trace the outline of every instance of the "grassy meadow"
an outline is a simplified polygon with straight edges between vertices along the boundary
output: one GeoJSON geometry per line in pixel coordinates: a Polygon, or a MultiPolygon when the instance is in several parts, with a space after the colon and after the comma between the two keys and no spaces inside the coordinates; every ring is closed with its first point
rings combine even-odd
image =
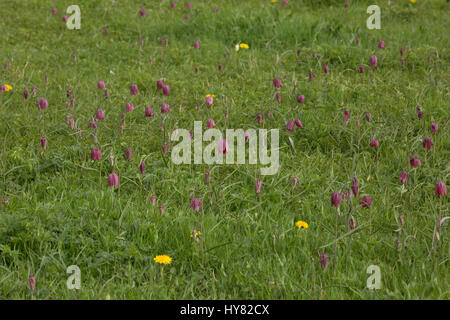
{"type": "Polygon", "coordinates": [[[450,173],[449,99],[450,95],[450,4],[445,0],[375,0],[371,1],[341,0],[277,0],[192,0],[190,9],[182,0],[166,1],[92,0],[0,0],[0,85],[5,85],[0,96],[0,298],[5,299],[450,299],[449,203],[448,195],[435,196],[438,181],[448,185],[450,173]],[[214,119],[216,129],[279,129],[280,170],[274,175],[260,176],[261,165],[172,164],[170,135],[176,128],[193,130],[194,121],[202,121],[205,130],[208,119],[214,119]],[[81,29],[71,31],[62,20],[68,6],[76,3],[81,9],[81,29]],[[381,8],[381,30],[367,29],[367,6],[374,4],[381,8]],[[81,273],[81,289],[69,291],[67,267],[77,265],[81,273]],[[379,266],[382,288],[367,289],[368,266],[379,266]],[[171,256],[171,264],[159,264],[153,259],[159,255],[171,256]],[[108,174],[118,174],[119,186],[109,187],[108,174]],[[168,96],[156,87],[159,79],[171,88],[168,96]],[[340,205],[331,206],[332,193],[342,193],[340,205]],[[91,160],[91,150],[101,149],[102,160],[91,160]],[[288,122],[300,119],[302,126],[287,131],[288,122]],[[189,204],[196,198],[203,202],[198,212],[189,204]],[[414,168],[410,160],[416,154],[422,164],[414,168]],[[352,179],[359,180],[357,197],[352,190],[352,179]],[[99,108],[105,112],[104,120],[95,121],[99,108]],[[431,149],[424,148],[424,138],[432,138],[431,149]],[[161,113],[162,103],[170,105],[169,113],[161,113]],[[305,221],[309,228],[297,228],[297,221],[305,221]],[[214,95],[212,106],[205,103],[207,95],[214,95]],[[407,182],[398,181],[403,171],[408,174],[407,182]],[[376,68],[369,61],[373,54],[378,58],[376,68]],[[132,96],[130,86],[137,85],[138,93],[132,96]],[[369,197],[373,202],[367,207],[362,197],[369,197]],[[153,116],[146,116],[146,107],[152,107],[153,116]],[[133,111],[126,112],[126,104],[133,103],[133,111]],[[98,89],[98,81],[103,81],[106,89],[98,89]],[[254,192],[260,179],[261,193],[254,192]],[[273,86],[278,77],[283,87],[273,86]]]}

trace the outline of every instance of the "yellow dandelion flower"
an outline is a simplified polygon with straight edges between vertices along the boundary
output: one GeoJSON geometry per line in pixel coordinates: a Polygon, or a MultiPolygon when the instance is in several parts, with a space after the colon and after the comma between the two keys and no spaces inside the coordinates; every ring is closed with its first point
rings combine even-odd
{"type": "Polygon", "coordinates": [[[240,48],[249,49],[249,45],[245,43],[241,43],[240,46],[240,48]]]}
{"type": "Polygon", "coordinates": [[[416,3],[416,0],[410,0],[411,3],[416,3]]]}
{"type": "Polygon", "coordinates": [[[201,231],[193,230],[190,235],[191,238],[197,239],[202,234],[201,231]]]}
{"type": "Polygon", "coordinates": [[[206,97],[211,97],[215,98],[216,96],[213,94],[207,94],[206,97]]]}
{"type": "Polygon", "coordinates": [[[0,91],[6,92],[12,90],[13,87],[11,85],[5,84],[1,86],[0,87],[1,88],[3,89],[0,91]]]}
{"type": "Polygon", "coordinates": [[[172,258],[167,255],[159,255],[154,258],[155,263],[156,262],[162,264],[170,264],[172,260],[172,258]]]}
{"type": "Polygon", "coordinates": [[[276,0],[271,0],[272,3],[276,3],[278,1],[276,0]]]}
{"type": "Polygon", "coordinates": [[[302,228],[307,229],[309,226],[307,222],[303,221],[298,221],[297,220],[296,225],[300,230],[302,228]]]}

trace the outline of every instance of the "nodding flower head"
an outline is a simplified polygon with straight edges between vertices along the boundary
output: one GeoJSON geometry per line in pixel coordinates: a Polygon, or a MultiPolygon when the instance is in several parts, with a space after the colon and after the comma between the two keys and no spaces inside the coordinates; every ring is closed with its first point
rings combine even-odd
{"type": "Polygon", "coordinates": [[[305,101],[305,96],[303,95],[298,95],[297,98],[297,102],[300,103],[304,103],[305,101]]]}
{"type": "Polygon", "coordinates": [[[26,90],[24,90],[23,97],[24,95],[24,99],[28,99],[29,95],[29,92],[26,90]]]}
{"type": "Polygon", "coordinates": [[[244,134],[245,142],[248,142],[250,135],[249,131],[248,130],[246,131],[245,132],[244,134]]]}
{"type": "Polygon", "coordinates": [[[68,123],[71,129],[73,129],[75,125],[74,119],[70,117],[67,118],[67,123],[68,123]]]}
{"type": "Polygon", "coordinates": [[[364,66],[360,66],[359,69],[359,73],[362,73],[360,74],[364,73],[364,66]]]}
{"type": "Polygon", "coordinates": [[[406,184],[408,179],[408,173],[404,171],[402,172],[401,173],[399,179],[399,180],[402,184],[406,184]]]}
{"type": "Polygon", "coordinates": [[[94,118],[89,120],[88,128],[97,128],[97,120],[94,118]]]}
{"type": "Polygon", "coordinates": [[[229,149],[228,144],[226,139],[221,139],[223,140],[219,140],[218,145],[218,150],[219,154],[223,154],[221,155],[227,154],[229,149]]]}
{"type": "Polygon", "coordinates": [[[157,80],[157,89],[159,90],[163,88],[164,84],[164,83],[162,79],[158,79],[160,80],[157,80]]]}
{"type": "Polygon", "coordinates": [[[34,292],[36,287],[36,278],[33,274],[31,270],[28,278],[28,286],[31,291],[34,292]]]}
{"type": "Polygon", "coordinates": [[[360,204],[361,206],[365,208],[369,208],[372,204],[373,201],[370,197],[366,196],[365,196],[361,199],[360,204]]]}
{"type": "Polygon", "coordinates": [[[202,202],[201,200],[197,198],[193,198],[190,202],[189,207],[193,209],[196,213],[197,212],[202,208],[202,202]]]}
{"type": "Polygon", "coordinates": [[[376,56],[375,55],[371,55],[369,59],[369,62],[372,67],[376,68],[378,64],[378,60],[376,56]]]}
{"type": "Polygon", "coordinates": [[[428,150],[430,150],[433,145],[434,145],[431,138],[427,137],[423,140],[422,146],[428,150]]]}
{"type": "Polygon", "coordinates": [[[310,81],[314,78],[314,73],[311,71],[310,70],[308,77],[310,81]]]}
{"type": "Polygon", "coordinates": [[[286,129],[286,130],[291,131],[293,131],[295,127],[295,125],[294,121],[290,120],[287,122],[286,129]]]}
{"type": "Polygon", "coordinates": [[[207,127],[211,129],[215,127],[215,123],[213,119],[208,119],[207,122],[207,127]]]}
{"type": "Polygon", "coordinates": [[[139,171],[140,169],[141,174],[144,174],[146,167],[145,163],[143,162],[141,162],[139,166],[139,171]]]}
{"type": "Polygon", "coordinates": [[[257,115],[257,120],[258,124],[261,124],[262,120],[263,117],[261,113],[259,112],[257,115]]]}
{"type": "Polygon", "coordinates": [[[91,152],[91,160],[96,161],[94,160],[98,160],[98,161],[102,159],[102,154],[100,149],[92,149],[91,152]]]}
{"type": "Polygon", "coordinates": [[[150,200],[153,206],[157,205],[156,204],[156,197],[153,193],[152,195],[151,193],[150,200]]]}
{"type": "Polygon", "coordinates": [[[211,106],[213,103],[213,97],[209,95],[209,96],[206,97],[205,102],[206,105],[211,106]]]}
{"type": "Polygon", "coordinates": [[[152,108],[153,107],[147,106],[145,109],[145,116],[148,117],[153,117],[154,115],[152,108]]]}
{"type": "Polygon", "coordinates": [[[260,194],[261,193],[262,185],[262,180],[258,179],[259,180],[256,180],[255,188],[255,192],[256,194],[260,194]]]}
{"type": "Polygon", "coordinates": [[[352,217],[349,222],[350,229],[353,230],[356,228],[356,223],[354,219],[352,218],[354,217],[352,217]]]}
{"type": "Polygon", "coordinates": [[[386,48],[385,43],[383,40],[380,40],[378,44],[378,48],[385,49],[386,48]]]}
{"type": "Polygon", "coordinates": [[[277,103],[281,103],[281,95],[278,91],[276,94],[276,100],[279,102],[277,103]]]}
{"type": "Polygon", "coordinates": [[[169,150],[171,145],[170,144],[166,144],[162,146],[162,152],[164,156],[169,150]]]}
{"type": "Polygon", "coordinates": [[[134,105],[131,103],[127,103],[126,106],[126,112],[132,112],[134,109],[134,105]]]}
{"type": "Polygon", "coordinates": [[[130,161],[131,161],[132,153],[131,149],[126,149],[125,154],[127,160],[130,161]]]}
{"type": "Polygon", "coordinates": [[[38,107],[41,109],[48,109],[48,102],[46,98],[41,98],[38,102],[38,107]]]}
{"type": "Polygon", "coordinates": [[[417,114],[419,120],[423,118],[423,114],[424,115],[422,111],[418,111],[417,114]]]}
{"type": "Polygon", "coordinates": [[[328,254],[326,253],[322,253],[319,258],[320,260],[321,265],[324,270],[327,267],[329,259],[328,258],[328,254]]]}
{"type": "Polygon", "coordinates": [[[323,69],[325,74],[328,74],[329,70],[329,68],[326,64],[323,69]]]}
{"type": "Polygon", "coordinates": [[[368,111],[367,113],[366,111],[365,118],[367,122],[371,122],[371,115],[368,111]]]}
{"type": "Polygon", "coordinates": [[[130,94],[133,95],[137,95],[138,93],[138,86],[134,84],[130,86],[130,94]]]}
{"type": "Polygon", "coordinates": [[[119,178],[117,174],[113,173],[112,173],[108,175],[108,186],[111,187],[115,187],[119,185],[119,178]]]}
{"type": "Polygon", "coordinates": [[[146,15],[146,10],[145,9],[141,9],[139,12],[141,17],[145,17],[146,15]]]}
{"type": "Polygon", "coordinates": [[[199,41],[195,41],[193,46],[194,46],[195,49],[199,49],[200,46],[199,41]]]}
{"type": "Polygon", "coordinates": [[[275,88],[279,88],[283,87],[283,86],[282,82],[280,78],[275,78],[273,81],[273,85],[275,88]]]}
{"type": "Polygon", "coordinates": [[[303,128],[303,126],[302,122],[298,119],[296,119],[295,122],[294,122],[297,127],[302,128],[303,128]]]}
{"type": "Polygon", "coordinates": [[[101,109],[98,109],[96,112],[96,119],[100,120],[104,120],[105,118],[105,111],[101,109]]]}
{"type": "Polygon", "coordinates": [[[98,81],[97,84],[98,89],[102,90],[105,89],[106,89],[106,85],[105,85],[104,81],[98,81]]]}
{"type": "Polygon", "coordinates": [[[205,182],[208,183],[210,182],[210,173],[211,172],[207,171],[205,173],[205,182]]]}
{"type": "Polygon", "coordinates": [[[166,96],[169,96],[170,94],[170,86],[165,84],[162,89],[163,90],[163,94],[166,96]]]}
{"type": "Polygon", "coordinates": [[[444,182],[437,182],[435,186],[435,195],[440,197],[447,194],[447,190],[446,186],[444,182]]]}
{"type": "Polygon", "coordinates": [[[175,2],[171,2],[171,8],[175,8],[176,7],[176,3],[175,2]]]}
{"type": "Polygon", "coordinates": [[[40,140],[41,146],[43,150],[46,150],[47,144],[47,139],[46,137],[42,137],[40,140]]]}
{"type": "Polygon", "coordinates": [[[436,123],[432,123],[431,126],[431,132],[434,133],[438,132],[438,124],[436,123]]]}
{"type": "Polygon", "coordinates": [[[161,109],[161,113],[163,114],[168,113],[170,112],[170,108],[169,104],[162,104],[161,109]]]}
{"type": "Polygon", "coordinates": [[[421,165],[421,161],[417,155],[413,155],[410,159],[410,163],[411,167],[415,168],[421,165]]]}
{"type": "Polygon", "coordinates": [[[331,198],[331,205],[336,207],[337,208],[339,207],[341,203],[342,197],[341,193],[337,192],[333,192],[331,198]]]}
{"type": "Polygon", "coordinates": [[[295,187],[296,186],[298,182],[298,178],[297,177],[293,177],[292,180],[292,185],[295,187]]]}
{"type": "Polygon", "coordinates": [[[345,126],[346,124],[347,126],[350,118],[350,109],[349,111],[348,109],[344,111],[345,126]]]}
{"type": "Polygon", "coordinates": [[[374,139],[370,141],[370,146],[374,148],[378,148],[379,145],[379,141],[376,139],[374,139]]]}
{"type": "Polygon", "coordinates": [[[52,14],[55,15],[56,15],[58,11],[57,12],[57,8],[52,8],[52,14]]]}
{"type": "Polygon", "coordinates": [[[358,197],[359,195],[359,183],[357,178],[355,176],[352,180],[352,191],[355,197],[358,197]]]}

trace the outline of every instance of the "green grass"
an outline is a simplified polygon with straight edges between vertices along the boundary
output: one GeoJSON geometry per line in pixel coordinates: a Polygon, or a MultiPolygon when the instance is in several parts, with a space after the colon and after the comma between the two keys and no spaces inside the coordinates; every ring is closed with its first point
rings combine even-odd
{"type": "Polygon", "coordinates": [[[287,6],[265,0],[193,1],[189,10],[178,0],[174,10],[168,1],[77,1],[81,9],[81,30],[68,30],[61,18],[67,8],[63,1],[33,0],[21,1],[3,0],[0,12],[0,63],[10,62],[7,69],[1,69],[0,82],[12,85],[14,90],[0,94],[1,200],[9,199],[9,205],[2,204],[0,214],[0,297],[7,299],[104,299],[108,294],[113,299],[442,299],[450,298],[448,224],[442,229],[436,252],[431,249],[437,212],[449,217],[448,195],[439,199],[433,195],[435,183],[442,180],[448,185],[450,170],[449,107],[450,61],[448,24],[450,5],[443,0],[394,1],[349,1],[350,7],[345,9],[342,1],[290,0],[287,6]],[[172,109],[165,123],[166,135],[176,128],[192,129],[194,120],[215,119],[216,128],[258,128],[257,112],[264,114],[264,128],[280,128],[280,172],[262,179],[262,214],[254,191],[259,165],[173,165],[160,151],[164,140],[160,104],[169,103],[172,109]],[[342,204],[339,218],[337,258],[333,266],[335,213],[330,204],[331,192],[350,190],[352,177],[359,178],[361,197],[342,204]],[[98,141],[103,154],[101,180],[99,185],[100,163],[90,161],[90,150],[95,146],[87,123],[99,107],[106,110],[106,119],[99,122],[98,141]],[[192,229],[200,229],[201,215],[188,207],[192,197],[202,198],[204,213],[204,263],[200,242],[188,237],[192,229]],[[381,7],[381,30],[366,29],[366,7],[375,3],[381,7]],[[373,291],[366,288],[367,266],[379,265],[383,289],[373,291]],[[72,264],[81,268],[81,290],[68,290],[66,268],[72,264]],[[121,190],[108,188],[106,175],[120,171],[121,190]],[[164,270],[152,260],[158,254],[169,254],[174,260],[164,270]],[[50,107],[45,113],[45,128],[36,104],[40,97],[47,97],[50,107]],[[168,98],[156,91],[156,80],[162,78],[172,87],[168,98]],[[119,133],[120,116],[129,101],[136,109],[126,116],[123,134],[119,133]],[[358,227],[346,236],[346,215],[351,210],[358,227]],[[282,78],[281,103],[276,103],[272,79],[282,78]],[[285,131],[286,121],[300,118],[305,128],[285,131]],[[363,208],[357,203],[364,194],[374,199],[371,211],[363,208]],[[33,294],[26,285],[30,269],[38,281],[33,294]],[[111,96],[107,100],[97,88],[98,80],[104,80],[111,96]],[[434,146],[427,155],[422,145],[423,137],[433,137],[434,146]],[[331,261],[325,270],[320,267],[319,255],[326,251],[331,261]],[[418,154],[423,165],[412,170],[408,157],[418,154]],[[64,121],[68,114],[75,119],[75,126],[82,128],[81,136],[64,121]],[[403,195],[399,176],[405,169],[410,175],[403,195]],[[67,106],[66,89],[73,89],[74,111],[67,106]],[[377,54],[380,66],[374,70],[368,65],[370,55],[377,54]],[[205,107],[204,96],[210,93],[216,95],[213,107],[205,107]],[[38,93],[25,101],[22,93],[35,85],[38,93]],[[250,49],[236,52],[233,47],[240,42],[249,43],[250,49]],[[309,229],[299,230],[295,227],[296,220],[308,221],[309,229]],[[144,107],[152,106],[156,117],[144,118],[144,107]],[[130,97],[129,85],[138,84],[140,94],[130,97]],[[381,142],[377,152],[368,144],[375,136],[381,142]],[[148,166],[142,180],[138,167],[142,159],[148,166]],[[48,140],[47,150],[41,150],[39,139],[45,135],[48,140]],[[344,109],[351,110],[349,126],[344,125],[344,109]],[[203,181],[206,169],[212,172],[210,186],[203,181]],[[437,134],[430,133],[431,121],[440,124],[437,134]],[[424,110],[423,120],[417,120],[416,105],[424,110]],[[125,160],[125,148],[133,150],[132,161],[125,160]],[[405,67],[401,66],[400,47],[405,49],[405,67]],[[157,195],[157,206],[151,206],[149,194],[157,195]],[[305,104],[296,103],[298,93],[306,96],[305,104]],[[370,124],[363,119],[367,111],[373,115],[370,124]],[[168,46],[160,47],[159,38],[168,39],[168,46]],[[387,42],[384,50],[377,47],[379,39],[387,42]],[[148,10],[145,19],[138,16],[141,8],[148,10]],[[290,180],[295,176],[300,181],[294,189],[290,180]],[[326,63],[331,71],[326,76],[321,69],[326,63]],[[200,50],[193,49],[194,40],[200,41],[200,50]],[[310,69],[316,75],[312,81],[307,80],[310,69]],[[366,73],[359,75],[359,65],[365,66],[366,73]],[[114,168],[110,165],[109,156],[115,156],[114,168]],[[51,15],[52,7],[58,7],[58,15],[51,15]],[[362,119],[359,131],[355,119],[362,119]],[[269,108],[274,117],[267,118],[269,108]]]}

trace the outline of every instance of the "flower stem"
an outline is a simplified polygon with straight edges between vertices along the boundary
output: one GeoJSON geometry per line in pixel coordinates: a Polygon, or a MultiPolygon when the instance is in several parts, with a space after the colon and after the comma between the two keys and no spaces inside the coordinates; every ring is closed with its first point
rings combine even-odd
{"type": "Polygon", "coordinates": [[[204,229],[204,210],[202,206],[202,212],[201,229],[201,243],[202,261],[202,265],[204,265],[204,234],[205,236],[204,229]]]}
{"type": "Polygon", "coordinates": [[[333,266],[335,266],[336,256],[337,245],[338,231],[337,227],[338,223],[338,209],[336,206],[335,217],[335,242],[334,251],[333,262],[333,266]]]}

